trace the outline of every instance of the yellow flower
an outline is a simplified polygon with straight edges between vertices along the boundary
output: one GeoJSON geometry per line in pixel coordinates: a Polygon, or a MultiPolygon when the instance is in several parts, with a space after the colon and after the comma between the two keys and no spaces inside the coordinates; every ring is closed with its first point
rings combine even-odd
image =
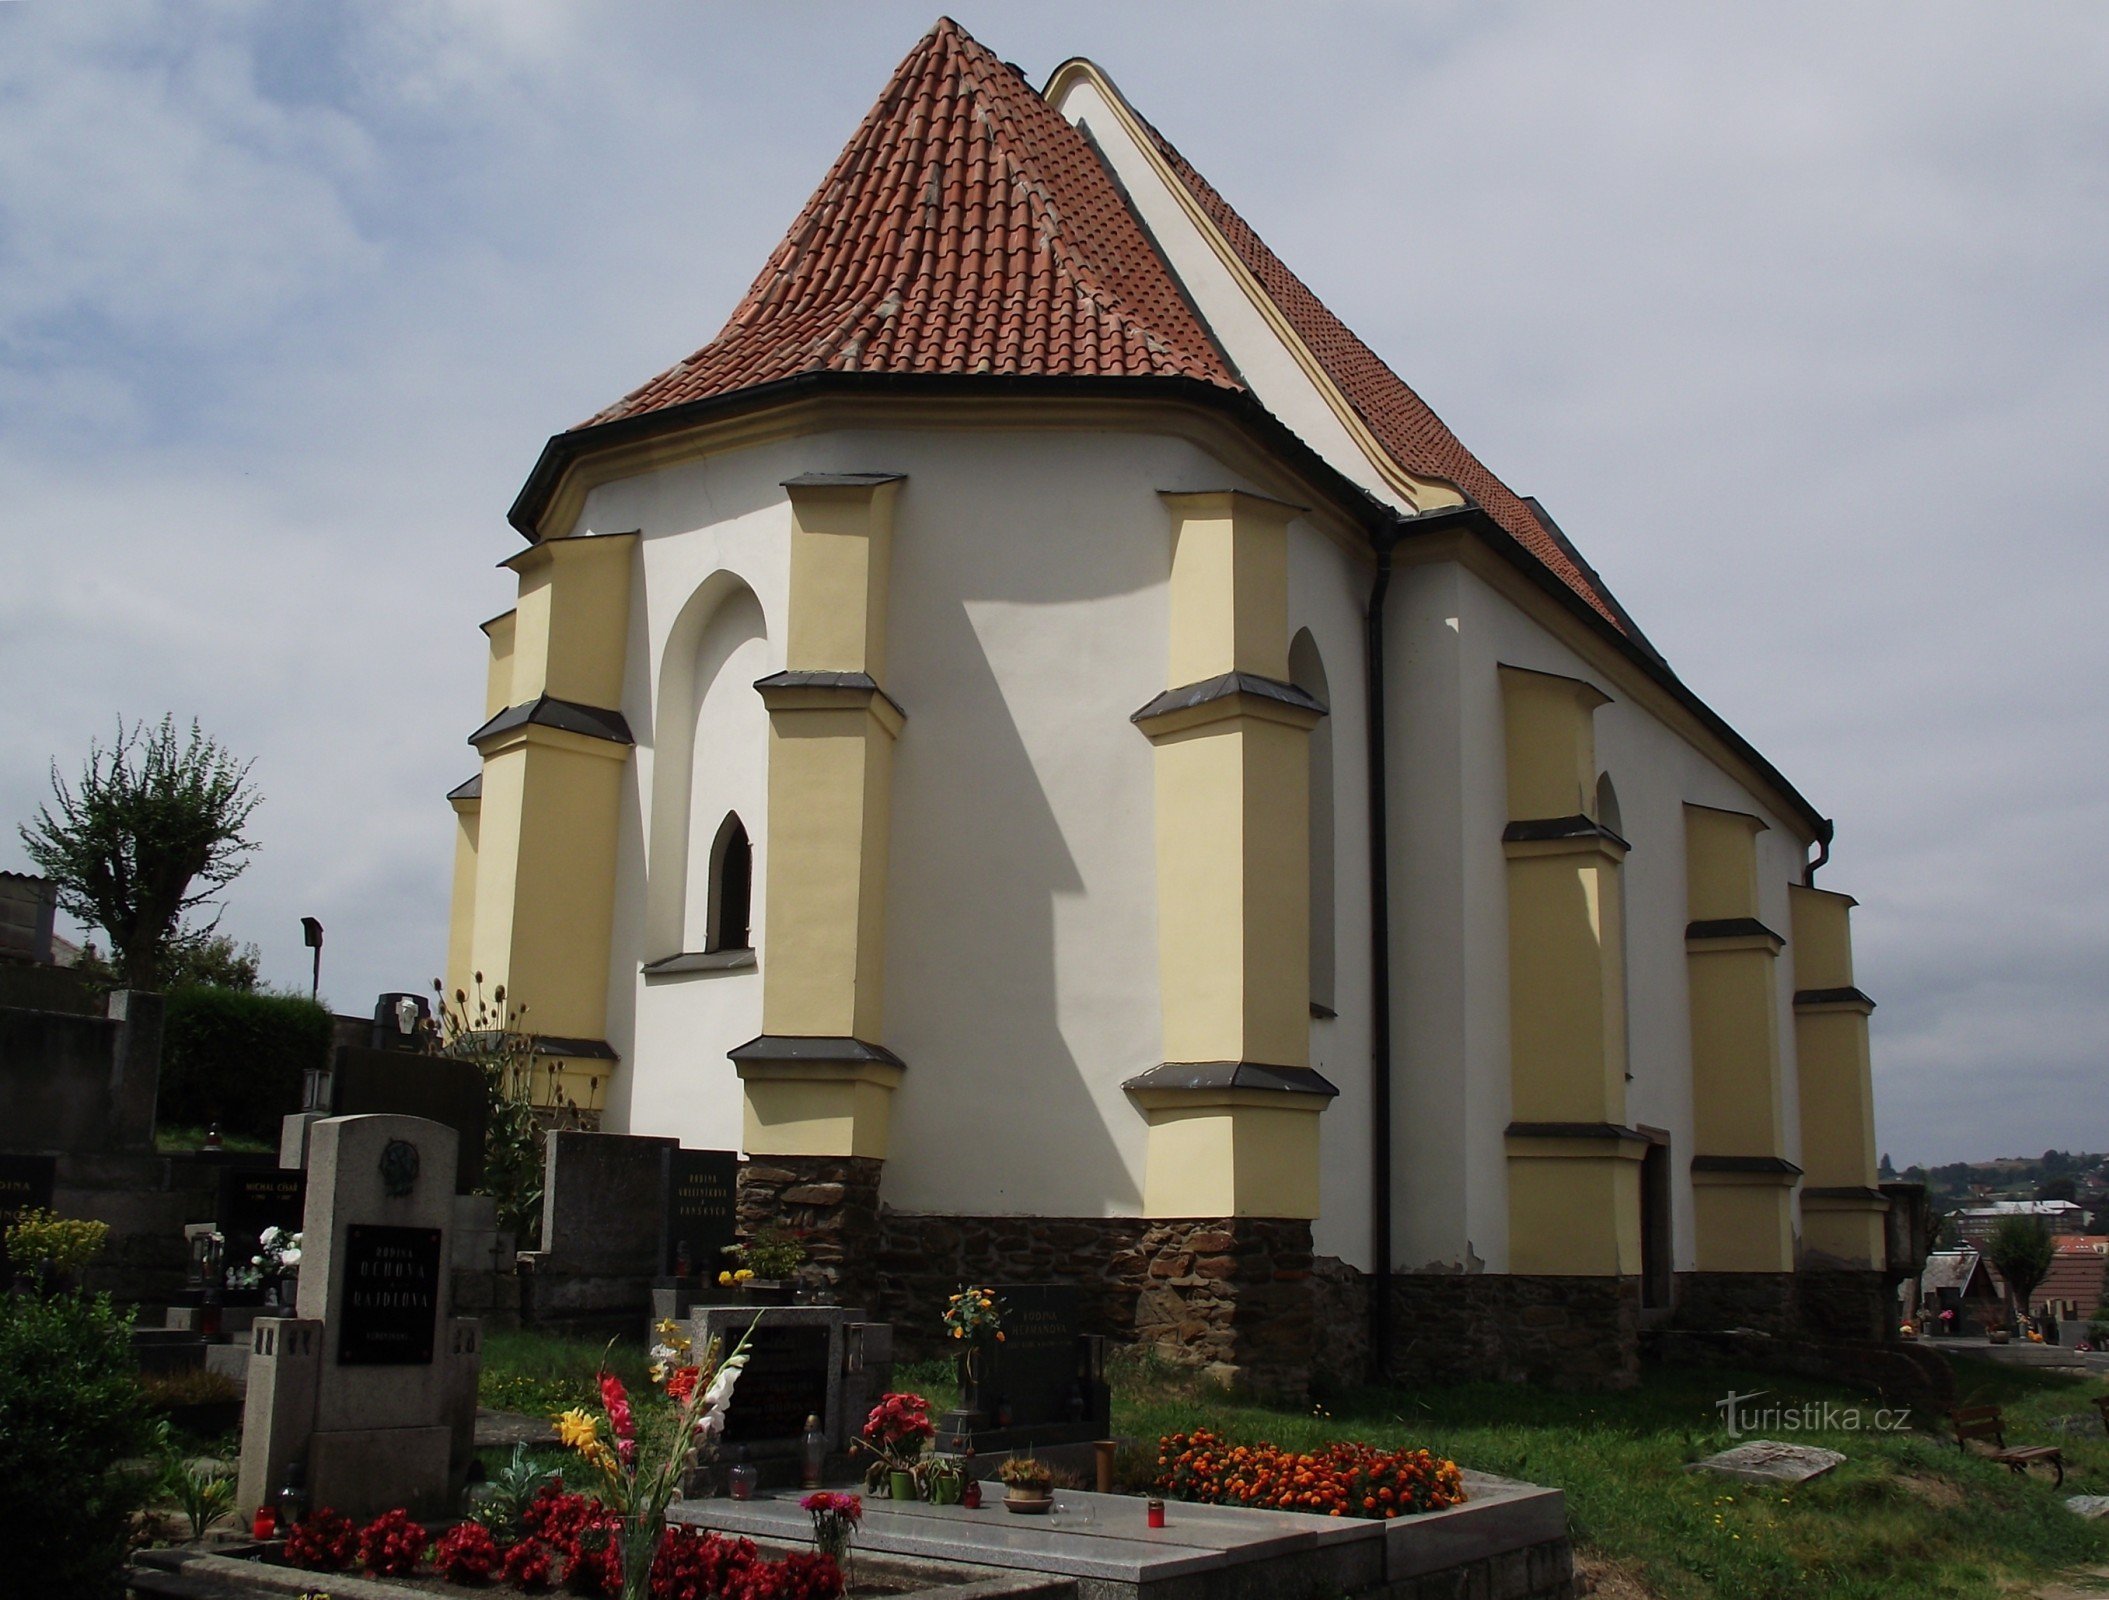
{"type": "Polygon", "coordinates": [[[751,1269],[741,1268],[733,1274],[733,1281],[737,1283],[744,1283],[754,1279],[754,1274],[751,1269]]]}
{"type": "Polygon", "coordinates": [[[958,1328],[951,1329],[952,1335],[956,1339],[963,1338],[963,1330],[958,1328]]]}
{"type": "Polygon", "coordinates": [[[560,1442],[565,1447],[577,1450],[591,1459],[590,1447],[598,1443],[597,1419],[581,1409],[574,1408],[554,1416],[560,1442]]]}
{"type": "Polygon", "coordinates": [[[719,1273],[717,1280],[720,1286],[730,1286],[734,1281],[734,1276],[731,1271],[727,1270],[719,1273]]]}

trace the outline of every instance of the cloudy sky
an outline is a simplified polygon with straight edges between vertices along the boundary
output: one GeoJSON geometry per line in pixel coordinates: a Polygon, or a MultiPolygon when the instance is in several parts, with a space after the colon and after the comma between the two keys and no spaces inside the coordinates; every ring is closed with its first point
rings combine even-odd
{"type": "MultiPolygon", "coordinates": [[[[2109,548],[2102,509],[2109,401],[2109,12],[2097,5],[1308,4],[1287,8],[1214,4],[956,4],[955,15],[1038,83],[1066,56],[1090,55],[1513,488],[1540,495],[1683,675],[1840,824],[1828,885],[1857,895],[1860,984],[1874,994],[1880,1141],[1902,1163],[2109,1145],[2109,803],[2103,734],[2109,691],[2109,548]]],[[[452,821],[440,795],[474,770],[483,618],[509,605],[504,511],[544,440],[708,339],[934,9],[893,4],[76,4],[0,2],[0,683],[0,819],[19,820],[119,717],[191,716],[256,767],[258,856],[228,897],[222,929],[262,947],[267,979],[305,986],[300,915],[326,923],[325,996],[357,1012],[381,989],[422,987],[442,962],[452,821]]],[[[0,868],[27,865],[8,828],[0,868]]]]}

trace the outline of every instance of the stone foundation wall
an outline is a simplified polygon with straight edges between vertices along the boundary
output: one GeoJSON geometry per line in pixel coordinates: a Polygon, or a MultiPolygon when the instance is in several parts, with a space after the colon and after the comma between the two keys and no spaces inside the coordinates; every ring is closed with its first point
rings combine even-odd
{"type": "Polygon", "coordinates": [[[1792,1332],[1797,1327],[1797,1273],[1690,1272],[1677,1274],[1674,1325],[1689,1329],[1745,1329],[1776,1335],[1792,1332]]]}
{"type": "Polygon", "coordinates": [[[738,1231],[744,1241],[771,1225],[801,1232],[809,1259],[796,1278],[801,1288],[823,1291],[835,1304],[871,1308],[880,1303],[882,1275],[879,1185],[883,1162],[868,1157],[771,1156],[753,1158],[739,1169],[737,1205],[738,1231]]]}
{"type": "Polygon", "coordinates": [[[1625,1388],[1638,1382],[1640,1289],[1637,1277],[1607,1277],[1404,1273],[1393,1276],[1392,1382],[1455,1382],[1494,1379],[1568,1389],[1625,1388]]]}
{"type": "Polygon", "coordinates": [[[1884,1272],[1864,1269],[1808,1269],[1797,1274],[1796,1311],[1799,1324],[1817,1337],[1835,1340],[1883,1342],[1894,1337],[1899,1314],[1894,1281],[1884,1272]]]}
{"type": "Polygon", "coordinates": [[[903,1360],[925,1359],[945,1353],[936,1329],[948,1296],[967,1282],[1072,1283],[1082,1292],[1084,1329],[1153,1347],[1168,1358],[1263,1392],[1301,1395],[1308,1389],[1314,1333],[1312,1256],[1308,1223],[1279,1219],[1161,1220],[1118,1218],[950,1217],[883,1211],[876,1262],[883,1284],[876,1311],[896,1324],[903,1360]]]}
{"type": "Polygon", "coordinates": [[[1337,1257],[1316,1257],[1313,1264],[1313,1319],[1312,1368],[1322,1381],[1337,1385],[1355,1385],[1369,1380],[1371,1364],[1371,1323],[1373,1279],[1337,1257]]]}

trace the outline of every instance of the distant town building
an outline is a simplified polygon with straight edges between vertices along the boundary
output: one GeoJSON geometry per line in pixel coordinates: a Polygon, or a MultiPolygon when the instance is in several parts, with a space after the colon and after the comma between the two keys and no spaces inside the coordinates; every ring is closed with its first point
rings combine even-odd
{"type": "Polygon", "coordinates": [[[1987,1243],[1998,1224],[2009,1217],[2034,1218],[2052,1233],[2080,1234],[2086,1227],[2087,1208],[2072,1201],[2056,1200],[1999,1200],[1963,1209],[1957,1216],[1956,1233],[1963,1243],[1980,1247],[1987,1243]]]}

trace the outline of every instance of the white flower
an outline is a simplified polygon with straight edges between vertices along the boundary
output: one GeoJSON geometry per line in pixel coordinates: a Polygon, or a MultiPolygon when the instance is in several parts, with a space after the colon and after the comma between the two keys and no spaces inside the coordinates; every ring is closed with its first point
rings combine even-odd
{"type": "Polygon", "coordinates": [[[277,1244],[280,1238],[280,1229],[274,1225],[266,1228],[259,1237],[259,1243],[267,1250],[277,1244]]]}
{"type": "Polygon", "coordinates": [[[296,1246],[282,1251],[279,1258],[281,1266],[288,1267],[299,1265],[302,1255],[302,1250],[296,1246]]]}
{"type": "Polygon", "coordinates": [[[668,1362],[674,1359],[677,1353],[671,1346],[661,1343],[652,1346],[648,1353],[653,1360],[660,1362],[668,1362]]]}
{"type": "Polygon", "coordinates": [[[747,1360],[747,1354],[742,1352],[727,1359],[719,1368],[704,1391],[705,1410],[699,1422],[699,1430],[705,1438],[715,1438],[722,1432],[734,1387],[747,1360]]]}

